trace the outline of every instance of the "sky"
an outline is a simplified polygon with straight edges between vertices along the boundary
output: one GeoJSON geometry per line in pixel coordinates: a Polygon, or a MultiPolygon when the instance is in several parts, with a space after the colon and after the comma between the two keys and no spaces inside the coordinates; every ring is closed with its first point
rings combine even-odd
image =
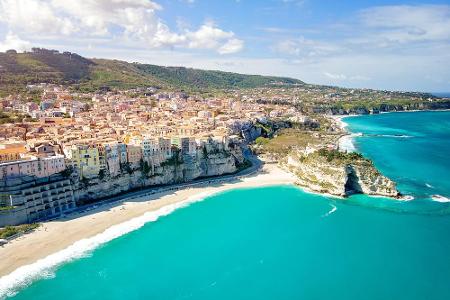
{"type": "Polygon", "coordinates": [[[108,58],[170,66],[181,66],[255,74],[285,76],[297,78],[309,83],[333,85],[358,88],[435,92],[450,92],[450,0],[446,1],[330,0],[123,0],[0,0],[0,51],[11,49],[24,51],[39,47],[75,52],[85,57],[108,58]]]}

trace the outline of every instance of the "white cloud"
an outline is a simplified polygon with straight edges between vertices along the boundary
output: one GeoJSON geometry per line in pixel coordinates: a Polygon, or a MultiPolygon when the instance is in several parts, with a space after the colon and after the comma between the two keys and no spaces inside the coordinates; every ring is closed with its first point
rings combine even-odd
{"type": "Polygon", "coordinates": [[[162,21],[155,15],[155,11],[160,10],[161,6],[152,1],[140,0],[112,0],[114,1],[98,0],[68,1],[63,0],[51,0],[52,7],[60,13],[69,15],[71,19],[74,19],[84,27],[91,29],[97,34],[107,34],[111,33],[111,28],[115,25],[120,27],[130,34],[136,34],[136,35],[149,33],[149,34],[157,32],[158,26],[162,21]]]}
{"type": "Polygon", "coordinates": [[[340,51],[342,51],[342,47],[336,44],[332,44],[327,42],[317,41],[301,37],[296,39],[287,39],[280,42],[274,47],[275,51],[286,54],[295,56],[312,57],[323,56],[331,54],[340,51]]]}
{"type": "Polygon", "coordinates": [[[366,9],[361,12],[360,17],[363,25],[370,29],[376,29],[378,38],[400,43],[418,41],[423,41],[450,40],[450,5],[420,5],[416,6],[402,5],[398,6],[383,6],[366,9]]]}
{"type": "Polygon", "coordinates": [[[145,44],[149,48],[172,47],[213,50],[222,54],[241,51],[243,42],[236,39],[234,33],[225,31],[210,23],[205,24],[195,31],[173,32],[156,13],[163,8],[154,1],[144,0],[88,0],[78,1],[56,0],[0,0],[0,22],[6,24],[8,30],[25,35],[39,34],[41,38],[57,38],[70,40],[75,37],[80,38],[104,37],[121,43],[128,42],[145,44]]]}
{"type": "Polygon", "coordinates": [[[347,78],[347,76],[343,74],[335,74],[327,72],[324,72],[324,75],[329,78],[336,80],[346,80],[347,78]]]}
{"type": "Polygon", "coordinates": [[[362,87],[369,84],[374,87],[391,89],[414,90],[444,90],[449,87],[437,87],[437,78],[449,79],[450,73],[450,5],[419,5],[413,6],[402,5],[373,7],[355,13],[354,18],[350,18],[343,23],[322,26],[313,29],[323,32],[311,32],[308,38],[284,31],[277,30],[279,42],[272,48],[276,54],[281,55],[289,62],[296,65],[299,71],[297,76],[311,82],[321,82],[327,84],[337,83],[341,85],[356,87],[362,87]],[[427,79],[423,78],[425,72],[432,74],[427,79]]]}
{"type": "Polygon", "coordinates": [[[223,54],[229,54],[238,52],[243,49],[243,41],[236,38],[233,32],[228,32],[216,27],[213,23],[208,23],[203,25],[196,31],[186,31],[186,38],[188,41],[188,47],[194,49],[217,49],[218,53],[223,54]]]}
{"type": "Polygon", "coordinates": [[[13,49],[18,51],[22,51],[29,50],[31,47],[31,43],[27,41],[23,40],[19,37],[11,32],[9,32],[6,36],[4,41],[0,43],[0,51],[4,52],[5,51],[13,49]]]}
{"type": "Polygon", "coordinates": [[[415,6],[401,5],[399,6],[382,6],[365,9],[359,12],[356,19],[332,27],[334,33],[332,37],[324,38],[308,39],[302,36],[298,38],[289,38],[279,41],[273,49],[279,53],[295,57],[295,59],[310,62],[322,58],[335,55],[358,54],[362,52],[369,53],[376,55],[381,52],[402,54],[409,51],[421,51],[434,45],[448,45],[450,41],[450,5],[421,5],[415,6]]]}
{"type": "Polygon", "coordinates": [[[244,43],[242,40],[236,39],[229,39],[228,42],[219,48],[218,51],[221,54],[229,54],[239,52],[243,49],[244,45],[244,43]]]}
{"type": "Polygon", "coordinates": [[[186,35],[189,41],[188,44],[189,48],[198,49],[213,49],[218,48],[221,41],[231,39],[235,34],[231,32],[226,32],[214,26],[214,24],[203,24],[198,30],[193,32],[189,31],[186,32],[186,35]]]}
{"type": "Polygon", "coordinates": [[[0,21],[6,23],[11,30],[20,30],[31,33],[36,33],[55,34],[53,33],[69,34],[73,33],[77,30],[70,20],[56,15],[56,14],[50,4],[40,0],[2,0],[0,3],[0,21]]]}

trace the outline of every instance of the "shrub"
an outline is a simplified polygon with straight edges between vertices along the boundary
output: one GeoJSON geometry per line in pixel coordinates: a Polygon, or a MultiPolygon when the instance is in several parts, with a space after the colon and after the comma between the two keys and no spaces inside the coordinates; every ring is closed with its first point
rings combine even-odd
{"type": "Polygon", "coordinates": [[[1,229],[0,230],[0,237],[1,239],[5,239],[10,237],[16,234],[21,233],[25,233],[36,228],[40,226],[40,224],[36,223],[32,223],[34,224],[27,224],[16,226],[6,226],[5,228],[1,229]]]}

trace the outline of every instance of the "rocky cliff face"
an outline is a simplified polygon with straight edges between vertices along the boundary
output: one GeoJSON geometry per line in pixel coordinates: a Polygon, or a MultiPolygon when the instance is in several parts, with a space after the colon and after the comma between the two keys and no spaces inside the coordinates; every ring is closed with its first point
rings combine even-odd
{"type": "Polygon", "coordinates": [[[377,114],[383,112],[396,112],[418,110],[443,110],[450,109],[450,100],[440,100],[442,101],[429,102],[427,101],[419,103],[410,103],[403,105],[381,104],[377,107],[370,109],[364,107],[347,109],[339,108],[331,108],[327,109],[323,108],[316,108],[316,112],[324,113],[332,115],[350,115],[354,114],[358,115],[377,114]]]}
{"type": "Polygon", "coordinates": [[[343,157],[336,157],[331,159],[325,155],[321,155],[317,152],[307,155],[303,155],[298,153],[289,155],[285,162],[281,163],[283,167],[297,176],[299,185],[307,188],[313,191],[344,197],[357,193],[389,197],[398,197],[399,193],[394,182],[389,179],[378,172],[371,162],[355,154],[351,155],[343,154],[343,157]]]}
{"type": "Polygon", "coordinates": [[[262,132],[262,129],[263,128],[254,126],[254,124],[249,124],[249,125],[242,128],[241,133],[242,136],[247,143],[249,143],[253,141],[257,138],[261,136],[262,132]]]}
{"type": "Polygon", "coordinates": [[[112,178],[107,177],[103,179],[96,178],[91,179],[87,182],[79,182],[75,184],[74,193],[75,200],[80,203],[87,202],[92,202],[96,200],[112,196],[135,189],[146,187],[188,182],[198,178],[205,177],[216,176],[233,173],[237,171],[240,165],[244,160],[241,149],[237,147],[229,150],[216,150],[208,152],[199,153],[195,156],[184,155],[169,161],[153,168],[148,174],[144,174],[142,170],[135,170],[132,172],[122,172],[119,176],[112,178]]]}

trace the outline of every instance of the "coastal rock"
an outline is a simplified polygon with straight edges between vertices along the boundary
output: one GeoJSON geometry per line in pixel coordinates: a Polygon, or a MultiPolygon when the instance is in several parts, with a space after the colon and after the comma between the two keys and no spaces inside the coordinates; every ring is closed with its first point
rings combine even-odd
{"type": "Polygon", "coordinates": [[[394,182],[381,174],[374,166],[372,162],[357,154],[348,154],[330,151],[317,151],[307,155],[296,153],[289,155],[286,161],[281,166],[297,176],[297,184],[313,191],[344,197],[358,193],[388,197],[398,197],[399,193],[394,182]]]}
{"type": "Polygon", "coordinates": [[[261,136],[262,132],[262,131],[261,127],[256,127],[252,124],[249,124],[249,125],[242,128],[241,134],[246,142],[249,143],[253,141],[257,138],[261,136]]]}

